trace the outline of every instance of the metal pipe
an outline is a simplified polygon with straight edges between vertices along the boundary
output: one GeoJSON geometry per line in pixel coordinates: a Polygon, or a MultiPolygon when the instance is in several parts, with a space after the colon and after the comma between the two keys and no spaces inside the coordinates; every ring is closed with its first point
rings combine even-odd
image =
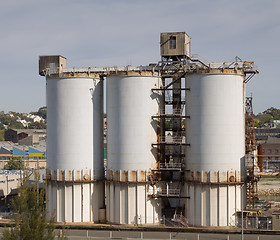
{"type": "Polygon", "coordinates": [[[241,240],[244,240],[244,237],[243,232],[244,234],[243,229],[243,186],[245,185],[241,185],[241,240]]]}

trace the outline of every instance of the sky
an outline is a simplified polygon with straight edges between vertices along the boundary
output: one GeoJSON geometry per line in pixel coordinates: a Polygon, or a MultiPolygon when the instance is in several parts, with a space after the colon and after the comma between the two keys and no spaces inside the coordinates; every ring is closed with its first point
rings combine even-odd
{"type": "Polygon", "coordinates": [[[231,61],[237,56],[246,61],[254,61],[260,73],[252,78],[246,86],[246,96],[253,95],[253,108],[255,114],[263,111],[270,107],[280,108],[279,94],[280,84],[277,70],[280,66],[280,0],[274,0],[167,0],[43,0],[0,0],[0,110],[6,111],[27,112],[36,111],[41,107],[46,105],[45,78],[38,75],[38,59],[40,55],[61,55],[67,58],[67,67],[120,66],[130,65],[138,66],[160,61],[159,40],[160,32],[186,32],[191,38],[191,54],[200,56],[208,61],[215,62],[231,61]]]}

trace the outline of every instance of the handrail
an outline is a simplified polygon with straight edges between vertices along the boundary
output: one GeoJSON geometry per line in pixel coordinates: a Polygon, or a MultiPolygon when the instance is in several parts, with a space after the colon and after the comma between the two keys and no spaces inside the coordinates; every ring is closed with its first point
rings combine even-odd
{"type": "Polygon", "coordinates": [[[158,191],[158,195],[174,196],[179,196],[180,194],[180,189],[163,189],[158,191]]]}
{"type": "Polygon", "coordinates": [[[178,115],[182,115],[182,113],[183,109],[179,108],[177,109],[160,109],[159,111],[159,115],[176,115],[174,114],[178,115]]]}
{"type": "Polygon", "coordinates": [[[164,137],[166,136],[161,136],[160,139],[160,143],[183,143],[187,142],[185,140],[185,136],[170,136],[164,137]]]}
{"type": "Polygon", "coordinates": [[[183,163],[182,165],[182,163],[170,162],[168,163],[160,163],[160,169],[172,169],[177,168],[175,169],[179,168],[178,169],[182,168],[183,163]]]}

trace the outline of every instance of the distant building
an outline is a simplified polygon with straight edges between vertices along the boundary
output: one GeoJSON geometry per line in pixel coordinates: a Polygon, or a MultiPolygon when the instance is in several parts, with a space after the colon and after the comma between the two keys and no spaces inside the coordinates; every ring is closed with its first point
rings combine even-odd
{"type": "Polygon", "coordinates": [[[39,141],[46,138],[46,130],[44,129],[9,129],[5,131],[5,141],[11,141],[14,143],[18,143],[21,145],[28,145],[39,144],[39,141]]]}
{"type": "Polygon", "coordinates": [[[280,124],[280,120],[274,120],[273,123],[277,126],[279,126],[280,124]]]}
{"type": "Polygon", "coordinates": [[[267,128],[276,128],[276,124],[273,122],[271,123],[266,123],[263,125],[267,128]]]}
{"type": "Polygon", "coordinates": [[[27,127],[28,126],[30,122],[27,122],[24,118],[23,120],[19,118],[15,121],[22,123],[21,124],[25,127],[27,127]]]}
{"type": "Polygon", "coordinates": [[[267,139],[262,145],[263,152],[262,150],[263,155],[265,155],[264,159],[268,159],[268,160],[272,159],[279,160],[278,154],[279,155],[280,153],[280,138],[272,137],[268,137],[268,141],[267,139]]]}
{"type": "Polygon", "coordinates": [[[34,123],[35,122],[41,122],[41,121],[45,122],[45,119],[37,115],[29,114],[28,113],[27,117],[32,119],[34,123]]]}
{"type": "Polygon", "coordinates": [[[0,141],[0,169],[2,169],[8,162],[11,158],[21,159],[24,162],[25,168],[34,169],[41,168],[45,168],[46,166],[46,140],[43,140],[39,142],[41,143],[31,146],[26,146],[20,145],[17,143],[10,142],[6,141],[0,141]]]}
{"type": "Polygon", "coordinates": [[[14,143],[18,143],[19,140],[23,139],[29,135],[23,132],[20,132],[19,134],[18,130],[10,129],[9,129],[5,131],[5,141],[12,141],[14,143]]]}
{"type": "Polygon", "coordinates": [[[276,211],[272,213],[272,230],[280,230],[280,212],[278,211],[276,211]]]}
{"type": "Polygon", "coordinates": [[[12,156],[12,150],[11,150],[4,146],[1,146],[0,149],[0,160],[9,160],[12,156]]]}
{"type": "Polygon", "coordinates": [[[256,140],[267,140],[269,136],[270,137],[280,137],[280,128],[256,128],[255,130],[256,136],[256,140]]]}
{"type": "Polygon", "coordinates": [[[276,137],[268,137],[268,139],[267,140],[262,142],[260,146],[262,156],[261,156],[263,163],[264,169],[269,169],[280,170],[280,138],[276,137]]]}

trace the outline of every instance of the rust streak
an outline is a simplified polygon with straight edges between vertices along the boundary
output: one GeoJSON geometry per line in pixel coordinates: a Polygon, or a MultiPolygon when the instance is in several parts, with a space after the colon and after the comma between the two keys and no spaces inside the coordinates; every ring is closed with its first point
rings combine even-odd
{"type": "Polygon", "coordinates": [[[136,183],[137,177],[137,172],[135,171],[131,171],[132,181],[135,181],[136,183]]]}
{"type": "Polygon", "coordinates": [[[200,171],[196,171],[196,179],[195,180],[200,182],[201,180],[201,172],[200,171]]]}

